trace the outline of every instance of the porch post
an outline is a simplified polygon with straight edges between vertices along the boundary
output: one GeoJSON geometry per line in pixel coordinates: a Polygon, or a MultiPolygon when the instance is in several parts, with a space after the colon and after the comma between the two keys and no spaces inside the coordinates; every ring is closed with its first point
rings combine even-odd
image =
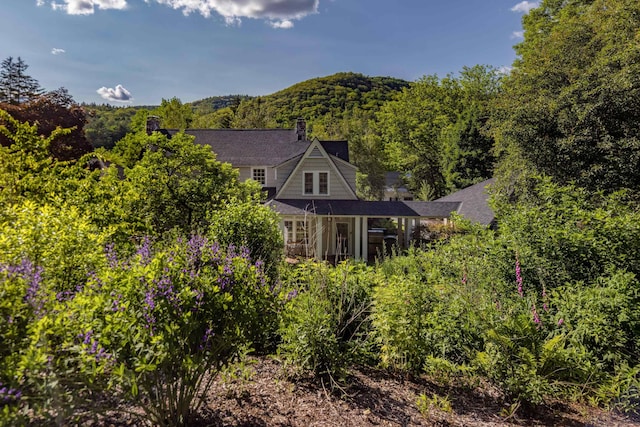
{"type": "Polygon", "coordinates": [[[405,235],[404,244],[404,248],[408,248],[409,247],[410,237],[410,231],[409,226],[410,222],[410,218],[405,218],[404,221],[404,231],[405,235]]]}
{"type": "Polygon", "coordinates": [[[362,229],[361,222],[361,217],[356,215],[355,219],[355,223],[354,227],[355,227],[354,250],[354,256],[355,260],[361,260],[361,248],[362,244],[361,233],[362,229]]]}
{"type": "Polygon", "coordinates": [[[323,254],[323,247],[322,243],[323,237],[322,229],[323,231],[322,223],[323,219],[319,216],[316,216],[316,232],[315,230],[316,238],[316,248],[315,250],[316,254],[315,258],[318,260],[322,260],[323,254]]]}
{"type": "Polygon", "coordinates": [[[362,254],[362,258],[365,263],[369,262],[368,261],[368,218],[365,216],[361,218],[362,224],[362,234],[361,238],[362,254]]]}

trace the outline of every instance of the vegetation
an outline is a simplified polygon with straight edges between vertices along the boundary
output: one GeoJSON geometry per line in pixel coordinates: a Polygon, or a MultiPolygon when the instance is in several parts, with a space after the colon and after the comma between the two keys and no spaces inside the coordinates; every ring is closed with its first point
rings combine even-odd
{"type": "MultiPolygon", "coordinates": [[[[49,121],[67,126],[62,117],[74,108],[66,92],[52,93],[0,110],[0,133],[6,142],[0,147],[0,424],[78,424],[99,416],[108,407],[134,411],[134,416],[154,425],[190,425],[202,404],[202,392],[223,367],[252,350],[281,357],[296,375],[307,375],[333,390],[340,389],[353,365],[374,366],[446,384],[494,384],[512,413],[562,399],[636,411],[640,386],[640,216],[637,179],[638,30],[639,4],[626,0],[544,1],[525,18],[525,34],[513,72],[503,79],[488,67],[465,68],[458,76],[428,76],[408,86],[382,79],[396,89],[360,90],[359,105],[342,88],[358,75],[334,75],[325,95],[330,105],[311,108],[312,99],[295,98],[313,117],[315,135],[348,136],[354,143],[353,159],[363,170],[361,191],[375,198],[382,170],[392,164],[411,173],[424,199],[490,176],[495,158],[499,175],[492,200],[499,226],[495,231],[456,220],[458,233],[428,245],[382,259],[374,266],[347,262],[335,266],[311,261],[284,266],[277,215],[261,204],[258,187],[238,182],[237,173],[182,132],[169,139],[160,134],[147,135],[142,128],[148,109],[132,115],[132,130],[110,149],[64,157],[52,148],[74,131],[16,115],[44,103],[47,111],[62,111],[49,121]]],[[[279,126],[291,119],[292,111],[277,112],[279,99],[264,97],[221,108],[219,120],[279,126]]],[[[190,109],[174,97],[155,110],[181,128],[189,126],[190,109]]],[[[422,413],[455,407],[455,396],[422,393],[415,404],[422,413]]]]}
{"type": "Polygon", "coordinates": [[[7,103],[15,105],[31,100],[35,98],[43,92],[37,80],[25,73],[29,66],[19,57],[15,61],[13,57],[9,57],[0,62],[0,103],[7,103]]]}

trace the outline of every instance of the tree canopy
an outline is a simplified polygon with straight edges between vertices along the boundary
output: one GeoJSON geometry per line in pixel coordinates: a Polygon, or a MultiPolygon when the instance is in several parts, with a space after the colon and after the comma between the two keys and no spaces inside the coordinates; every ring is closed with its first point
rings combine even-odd
{"type": "Polygon", "coordinates": [[[504,85],[504,91],[497,105],[496,115],[492,121],[498,151],[502,158],[502,172],[512,180],[524,171],[531,170],[549,175],[559,183],[573,183],[593,191],[612,191],[622,188],[640,190],[640,129],[637,125],[640,121],[640,3],[633,0],[580,0],[570,1],[545,0],[524,18],[524,41],[516,47],[518,58],[504,85]]]}
{"type": "Polygon", "coordinates": [[[43,92],[37,80],[26,74],[28,66],[20,56],[16,59],[10,56],[0,63],[0,102],[4,103],[17,104],[33,99],[43,92]]]}

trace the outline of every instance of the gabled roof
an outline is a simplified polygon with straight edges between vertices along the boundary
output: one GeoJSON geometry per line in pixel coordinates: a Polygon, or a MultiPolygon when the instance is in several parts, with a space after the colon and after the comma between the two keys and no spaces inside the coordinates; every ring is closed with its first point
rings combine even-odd
{"type": "Polygon", "coordinates": [[[318,215],[348,216],[389,217],[412,217],[435,218],[448,218],[452,212],[456,212],[461,202],[419,202],[397,201],[374,201],[352,200],[325,200],[275,199],[266,203],[274,208],[274,210],[282,215],[302,215],[312,213],[318,215]]]}
{"type": "Polygon", "coordinates": [[[485,225],[491,225],[495,218],[494,211],[488,206],[488,196],[487,187],[494,182],[494,178],[476,184],[436,200],[438,202],[461,202],[459,209],[458,207],[457,213],[469,220],[485,225]]]}
{"type": "MultiPolygon", "coordinates": [[[[288,187],[302,166],[305,159],[310,157],[314,152],[327,159],[329,165],[333,170],[337,178],[348,192],[352,195],[353,199],[358,199],[354,189],[347,183],[344,177],[332,159],[332,157],[335,158],[327,153],[322,142],[317,139],[317,138],[310,142],[306,150],[291,173],[289,175],[276,195],[276,197],[285,193],[288,187]]],[[[342,141],[346,147],[347,145],[347,141],[342,141]]],[[[339,141],[332,141],[337,143],[339,141]]],[[[348,148],[347,150],[347,156],[348,154],[348,148]]]]}
{"type": "MultiPolygon", "coordinates": [[[[295,130],[289,129],[187,129],[184,133],[194,136],[196,144],[209,145],[217,156],[217,160],[230,163],[236,167],[245,166],[275,166],[304,153],[312,142],[308,141],[298,141],[295,130]]],[[[320,143],[328,153],[348,161],[348,141],[322,141],[320,143]]],[[[179,130],[169,128],[168,132],[172,135],[176,134],[179,130]]]]}

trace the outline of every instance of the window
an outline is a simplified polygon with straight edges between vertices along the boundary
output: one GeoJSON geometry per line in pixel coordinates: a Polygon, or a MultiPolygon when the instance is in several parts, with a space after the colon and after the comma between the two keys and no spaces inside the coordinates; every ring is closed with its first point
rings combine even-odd
{"type": "Polygon", "coordinates": [[[328,172],[319,172],[318,174],[319,180],[319,184],[318,193],[323,195],[327,195],[328,193],[328,172]]]}
{"type": "Polygon", "coordinates": [[[304,194],[307,195],[312,194],[314,193],[313,189],[314,185],[313,186],[314,178],[314,174],[311,172],[305,172],[304,175],[304,194]]]}
{"type": "Polygon", "coordinates": [[[303,195],[329,195],[329,172],[304,172],[303,177],[303,195]]]}
{"type": "Polygon", "coordinates": [[[252,171],[252,179],[256,181],[262,185],[266,185],[266,170],[263,168],[253,168],[252,171]]]}
{"type": "Polygon", "coordinates": [[[293,221],[284,221],[285,233],[285,243],[289,243],[294,241],[294,234],[293,221]]]}

